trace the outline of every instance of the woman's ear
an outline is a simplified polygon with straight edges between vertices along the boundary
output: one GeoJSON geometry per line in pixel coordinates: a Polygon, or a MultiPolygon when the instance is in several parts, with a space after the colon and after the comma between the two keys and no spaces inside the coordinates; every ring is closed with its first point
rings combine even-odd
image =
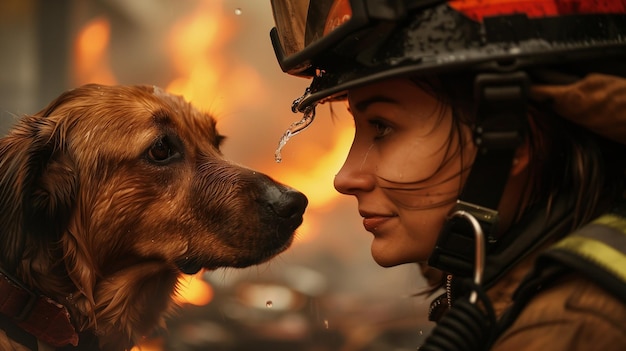
{"type": "Polygon", "coordinates": [[[518,175],[528,168],[530,151],[529,148],[530,147],[527,139],[525,139],[522,144],[517,147],[512,163],[510,175],[514,176],[518,175]]]}

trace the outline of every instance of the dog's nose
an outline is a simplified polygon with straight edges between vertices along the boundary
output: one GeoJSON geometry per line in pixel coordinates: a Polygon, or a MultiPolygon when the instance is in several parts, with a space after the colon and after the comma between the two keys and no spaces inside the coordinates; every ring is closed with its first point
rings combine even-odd
{"type": "Polygon", "coordinates": [[[268,203],[272,211],[280,217],[285,219],[302,216],[308,204],[308,200],[306,196],[297,190],[291,189],[286,189],[288,190],[282,191],[278,194],[274,193],[274,196],[270,196],[268,203]]]}
{"type": "Polygon", "coordinates": [[[271,209],[280,217],[284,218],[301,217],[309,202],[309,200],[299,191],[291,189],[284,191],[277,197],[272,198],[269,202],[271,209]]]}

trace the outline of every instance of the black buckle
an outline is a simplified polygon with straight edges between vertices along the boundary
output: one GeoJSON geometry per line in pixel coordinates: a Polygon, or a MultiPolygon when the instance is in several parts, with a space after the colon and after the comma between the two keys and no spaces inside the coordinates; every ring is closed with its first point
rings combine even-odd
{"type": "Polygon", "coordinates": [[[516,148],[522,143],[525,131],[524,125],[527,118],[527,110],[526,103],[527,99],[528,79],[525,72],[513,72],[503,74],[487,73],[478,75],[475,80],[475,88],[476,100],[478,105],[476,126],[474,132],[474,141],[478,148],[477,154],[462,192],[458,198],[462,201],[486,208],[497,209],[505,185],[509,175],[516,148]]]}
{"type": "MultiPolygon", "coordinates": [[[[429,265],[450,273],[457,274],[466,277],[471,277],[474,271],[475,253],[475,230],[471,223],[464,217],[450,215],[446,221],[443,229],[440,234],[433,252],[429,259],[429,265]]],[[[452,209],[451,214],[462,212],[468,213],[477,220],[488,242],[495,242],[494,231],[499,219],[497,211],[458,200],[456,206],[452,209]]]]}
{"type": "Polygon", "coordinates": [[[523,139],[522,130],[523,121],[526,117],[527,109],[526,105],[529,82],[526,72],[517,72],[508,73],[484,73],[476,76],[474,90],[478,104],[477,119],[477,126],[474,135],[476,144],[482,149],[486,148],[491,149],[514,148],[518,146],[523,139]]]}

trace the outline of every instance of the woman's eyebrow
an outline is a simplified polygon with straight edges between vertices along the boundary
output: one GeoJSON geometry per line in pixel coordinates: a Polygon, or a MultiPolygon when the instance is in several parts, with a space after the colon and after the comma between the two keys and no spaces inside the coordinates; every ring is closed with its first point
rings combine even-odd
{"type": "Polygon", "coordinates": [[[355,109],[359,112],[363,112],[372,104],[381,102],[386,103],[396,103],[398,102],[394,99],[390,97],[386,96],[377,95],[358,102],[355,105],[355,109]]]}

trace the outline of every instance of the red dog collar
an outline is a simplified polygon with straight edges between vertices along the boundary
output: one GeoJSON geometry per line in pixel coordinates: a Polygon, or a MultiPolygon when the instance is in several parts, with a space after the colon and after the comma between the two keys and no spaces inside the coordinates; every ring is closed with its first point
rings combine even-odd
{"type": "Polygon", "coordinates": [[[61,347],[70,344],[74,346],[78,345],[78,335],[75,329],[71,323],[69,313],[66,308],[49,298],[35,293],[16,280],[6,273],[0,270],[0,313],[8,317],[18,326],[40,340],[55,347],[61,347]]]}

